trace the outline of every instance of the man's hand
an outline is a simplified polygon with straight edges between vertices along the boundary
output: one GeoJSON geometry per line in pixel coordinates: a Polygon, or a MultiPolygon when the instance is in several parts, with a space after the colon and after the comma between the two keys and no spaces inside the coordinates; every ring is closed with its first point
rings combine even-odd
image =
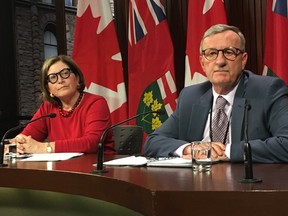
{"type": "MultiPolygon", "coordinates": [[[[212,148],[211,150],[212,160],[219,160],[223,161],[227,159],[226,155],[225,154],[225,147],[226,147],[223,143],[217,142],[212,142],[212,148]]],[[[183,156],[181,156],[185,159],[192,159],[191,152],[191,145],[187,145],[183,150],[183,156]]]]}

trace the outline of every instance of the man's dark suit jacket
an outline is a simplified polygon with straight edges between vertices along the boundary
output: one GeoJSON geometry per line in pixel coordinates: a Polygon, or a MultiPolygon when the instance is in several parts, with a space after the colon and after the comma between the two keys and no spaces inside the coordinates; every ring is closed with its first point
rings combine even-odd
{"type": "MultiPolygon", "coordinates": [[[[252,149],[252,157],[255,162],[267,163],[288,162],[288,90],[284,82],[277,78],[256,75],[249,71],[244,70],[242,74],[235,96],[232,109],[231,128],[232,143],[231,148],[231,162],[238,162],[243,161],[244,127],[243,120],[244,118],[245,104],[251,105],[251,109],[248,112],[248,139],[252,149]]],[[[202,140],[205,127],[213,99],[212,88],[211,83],[209,81],[184,88],[180,93],[176,110],[158,129],[149,135],[144,146],[144,151],[146,156],[155,157],[165,157],[169,156],[179,147],[184,144],[194,141],[202,140]]]]}

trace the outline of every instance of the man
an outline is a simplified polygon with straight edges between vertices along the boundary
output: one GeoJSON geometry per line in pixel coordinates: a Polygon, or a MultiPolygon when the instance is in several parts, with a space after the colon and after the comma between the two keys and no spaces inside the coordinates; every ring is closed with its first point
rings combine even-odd
{"type": "Polygon", "coordinates": [[[248,55],[245,51],[245,39],[242,33],[236,27],[219,24],[212,27],[206,31],[200,45],[200,63],[209,81],[188,87],[183,89],[179,97],[176,111],[165,121],[163,125],[154,132],[149,135],[144,146],[145,156],[158,157],[177,156],[185,158],[191,158],[191,146],[188,144],[193,141],[212,141],[212,158],[216,160],[229,160],[232,162],[238,162],[243,161],[243,146],[245,139],[245,123],[244,125],[245,112],[248,113],[248,138],[252,151],[252,158],[254,162],[269,163],[288,162],[288,90],[283,81],[277,78],[268,77],[256,75],[244,69],[247,61],[248,55]],[[224,130],[222,138],[216,138],[216,130],[213,121],[219,111],[217,99],[219,95],[225,101],[224,108],[222,108],[227,123],[220,127],[224,130]]]}

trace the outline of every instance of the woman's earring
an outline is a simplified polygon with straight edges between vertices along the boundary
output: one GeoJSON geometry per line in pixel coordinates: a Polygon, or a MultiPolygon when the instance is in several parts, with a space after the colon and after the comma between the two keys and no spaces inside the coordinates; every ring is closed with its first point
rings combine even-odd
{"type": "Polygon", "coordinates": [[[50,93],[50,97],[53,98],[54,97],[53,93],[50,93]]]}

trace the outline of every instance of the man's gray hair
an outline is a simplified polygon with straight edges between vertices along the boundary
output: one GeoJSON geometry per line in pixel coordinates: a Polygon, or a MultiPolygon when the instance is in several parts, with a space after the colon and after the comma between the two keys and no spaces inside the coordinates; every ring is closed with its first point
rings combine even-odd
{"type": "Polygon", "coordinates": [[[210,27],[204,34],[200,44],[200,55],[202,54],[203,48],[203,40],[208,37],[216,34],[224,32],[230,30],[236,33],[240,38],[240,49],[245,52],[245,46],[246,42],[245,38],[243,34],[239,29],[240,28],[234,27],[236,26],[231,26],[223,24],[218,24],[210,27]]]}

